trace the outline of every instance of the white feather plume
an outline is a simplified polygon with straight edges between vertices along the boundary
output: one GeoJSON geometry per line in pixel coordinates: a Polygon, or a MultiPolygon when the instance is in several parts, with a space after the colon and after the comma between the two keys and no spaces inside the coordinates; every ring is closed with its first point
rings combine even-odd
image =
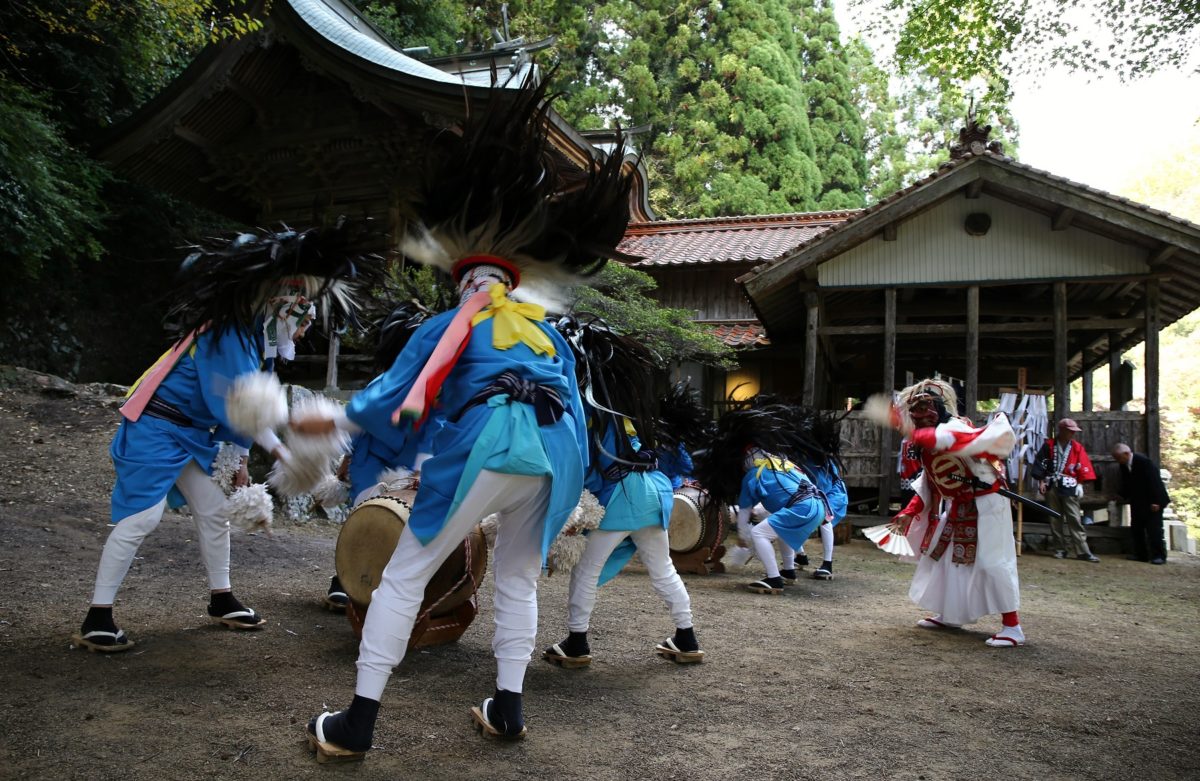
{"type": "Polygon", "coordinates": [[[212,479],[225,495],[229,496],[234,490],[234,480],[241,467],[241,456],[238,448],[231,443],[223,442],[219,448],[218,454],[212,465],[212,479]]]}
{"type": "MultiPolygon", "coordinates": [[[[286,457],[276,461],[268,477],[268,482],[282,495],[292,497],[314,492],[326,477],[331,476],[333,465],[350,447],[350,437],[343,431],[335,426],[329,433],[309,436],[289,428],[285,435],[286,457]]],[[[337,402],[320,395],[315,395],[295,401],[293,417],[300,420],[309,418],[335,420],[344,414],[341,407],[337,402]]]]}
{"type": "Polygon", "coordinates": [[[327,511],[345,504],[349,498],[349,488],[333,474],[327,474],[314,489],[312,493],[314,501],[327,511]]]}
{"type": "MultiPolygon", "coordinates": [[[[866,417],[882,427],[893,428],[901,428],[907,416],[900,415],[890,394],[874,394],[865,401],[863,409],[866,417]]],[[[911,429],[911,419],[908,425],[911,429]]],[[[906,434],[911,432],[905,430],[906,434]]]]}
{"type": "Polygon", "coordinates": [[[265,484],[252,484],[234,490],[227,500],[225,507],[227,517],[231,525],[246,531],[262,530],[270,534],[274,511],[274,504],[265,484]]]}
{"type": "Polygon", "coordinates": [[[245,437],[257,437],[262,431],[278,429],[288,421],[288,411],[286,395],[278,379],[273,373],[257,372],[240,375],[235,379],[225,399],[226,417],[234,430],[245,437]]]}
{"type": "Polygon", "coordinates": [[[587,539],[584,532],[598,527],[604,516],[605,508],[590,491],[584,490],[576,507],[572,512],[567,522],[552,544],[547,556],[547,569],[550,574],[558,572],[569,573],[580,560],[586,547],[587,539]]]}

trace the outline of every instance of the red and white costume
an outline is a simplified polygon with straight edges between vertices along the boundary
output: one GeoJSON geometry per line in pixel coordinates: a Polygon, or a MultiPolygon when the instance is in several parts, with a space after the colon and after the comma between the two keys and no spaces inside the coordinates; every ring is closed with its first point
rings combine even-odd
{"type": "Polygon", "coordinates": [[[921,607],[937,613],[941,622],[952,625],[972,623],[987,614],[1012,612],[1019,609],[1019,588],[1009,500],[995,492],[1003,486],[1000,465],[1015,445],[1016,437],[1006,417],[999,414],[982,429],[955,418],[934,427],[918,428],[909,437],[920,450],[923,471],[913,484],[916,495],[902,513],[914,517],[906,533],[916,555],[917,566],[909,592],[910,598],[921,607]]]}

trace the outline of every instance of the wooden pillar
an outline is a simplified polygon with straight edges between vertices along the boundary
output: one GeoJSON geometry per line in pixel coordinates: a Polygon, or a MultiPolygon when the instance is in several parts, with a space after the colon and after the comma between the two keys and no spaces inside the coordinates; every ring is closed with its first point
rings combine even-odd
{"type": "Polygon", "coordinates": [[[1156,463],[1161,463],[1160,458],[1159,382],[1160,372],[1159,338],[1160,322],[1159,312],[1160,304],[1160,287],[1158,279],[1151,279],[1146,282],[1145,332],[1144,336],[1145,352],[1145,389],[1146,454],[1156,463]]]}
{"type": "Polygon", "coordinates": [[[979,394],[978,389],[979,365],[979,286],[970,286],[967,290],[967,327],[965,393],[965,414],[974,421],[978,411],[979,394]]]}
{"type": "Polygon", "coordinates": [[[1082,393],[1081,410],[1084,412],[1091,412],[1093,407],[1093,371],[1085,369],[1081,377],[1082,385],[1082,393]]]}
{"type": "MultiPolygon", "coordinates": [[[[890,395],[895,389],[896,357],[896,288],[888,288],[884,290],[885,302],[884,347],[884,368],[882,380],[884,392],[890,395]]],[[[895,445],[893,441],[893,431],[889,428],[881,428],[880,433],[880,465],[881,475],[879,495],[879,514],[886,517],[889,513],[890,497],[895,476],[895,445]]]]}
{"type": "Polygon", "coordinates": [[[338,368],[337,363],[340,350],[340,336],[336,330],[331,330],[329,344],[327,359],[327,373],[326,377],[325,392],[334,391],[338,390],[338,368]]]}
{"type": "Polygon", "coordinates": [[[805,406],[816,407],[816,395],[819,340],[818,338],[819,316],[818,297],[816,292],[808,291],[804,295],[807,317],[805,340],[804,379],[802,402],[805,406]]]}
{"type": "Polygon", "coordinates": [[[1054,329],[1054,365],[1053,369],[1055,402],[1054,419],[1058,420],[1068,416],[1070,409],[1070,392],[1067,365],[1068,358],[1067,303],[1067,291],[1065,282],[1055,282],[1054,287],[1053,307],[1054,329]]]}
{"type": "Polygon", "coordinates": [[[1120,411],[1123,405],[1117,402],[1117,391],[1120,380],[1120,370],[1123,358],[1122,354],[1117,348],[1119,341],[1119,333],[1111,330],[1108,334],[1109,362],[1109,380],[1110,394],[1109,411],[1120,411]]]}

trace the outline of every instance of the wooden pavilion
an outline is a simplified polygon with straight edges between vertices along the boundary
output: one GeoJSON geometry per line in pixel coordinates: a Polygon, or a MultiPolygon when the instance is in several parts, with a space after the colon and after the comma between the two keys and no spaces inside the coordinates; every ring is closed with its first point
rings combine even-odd
{"type": "MultiPolygon", "coordinates": [[[[664,303],[693,309],[740,351],[740,369],[725,376],[685,366],[684,373],[699,373],[714,403],[737,388],[792,395],[827,409],[842,409],[868,396],[935,373],[959,381],[966,413],[979,418],[979,403],[1013,387],[1041,388],[1052,397],[1053,418],[1074,417],[1084,429],[1080,437],[1103,467],[1111,444],[1119,440],[1159,458],[1158,331],[1200,306],[1200,227],[1157,210],[1016,162],[987,141],[987,129],[971,124],[964,130],[950,160],[937,171],[866,210],[828,214],[799,214],[632,225],[624,247],[647,258],[639,264],[658,279],[664,303]],[[1131,393],[1122,353],[1145,342],[1145,412],[1122,410],[1131,393]],[[1107,367],[1114,390],[1111,410],[1092,411],[1092,374],[1107,367]],[[1070,382],[1082,379],[1082,399],[1070,399],[1070,382]],[[730,278],[745,296],[738,302],[726,286],[730,278]]],[[[881,512],[893,491],[897,440],[851,412],[842,426],[851,486],[859,497],[877,492],[881,512]]]]}

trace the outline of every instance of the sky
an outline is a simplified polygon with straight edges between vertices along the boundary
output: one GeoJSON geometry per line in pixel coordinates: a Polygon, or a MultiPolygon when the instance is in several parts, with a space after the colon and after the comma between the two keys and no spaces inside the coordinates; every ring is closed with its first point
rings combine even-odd
{"type": "MultiPolygon", "coordinates": [[[[1063,69],[1036,77],[1017,77],[1013,82],[1014,98],[1010,107],[1019,126],[1019,161],[1087,185],[1119,194],[1147,163],[1200,134],[1200,74],[1167,70],[1126,85],[1113,75],[1074,75],[1063,69]]],[[[835,0],[835,10],[844,35],[854,33],[859,27],[845,0],[835,0]]]]}

